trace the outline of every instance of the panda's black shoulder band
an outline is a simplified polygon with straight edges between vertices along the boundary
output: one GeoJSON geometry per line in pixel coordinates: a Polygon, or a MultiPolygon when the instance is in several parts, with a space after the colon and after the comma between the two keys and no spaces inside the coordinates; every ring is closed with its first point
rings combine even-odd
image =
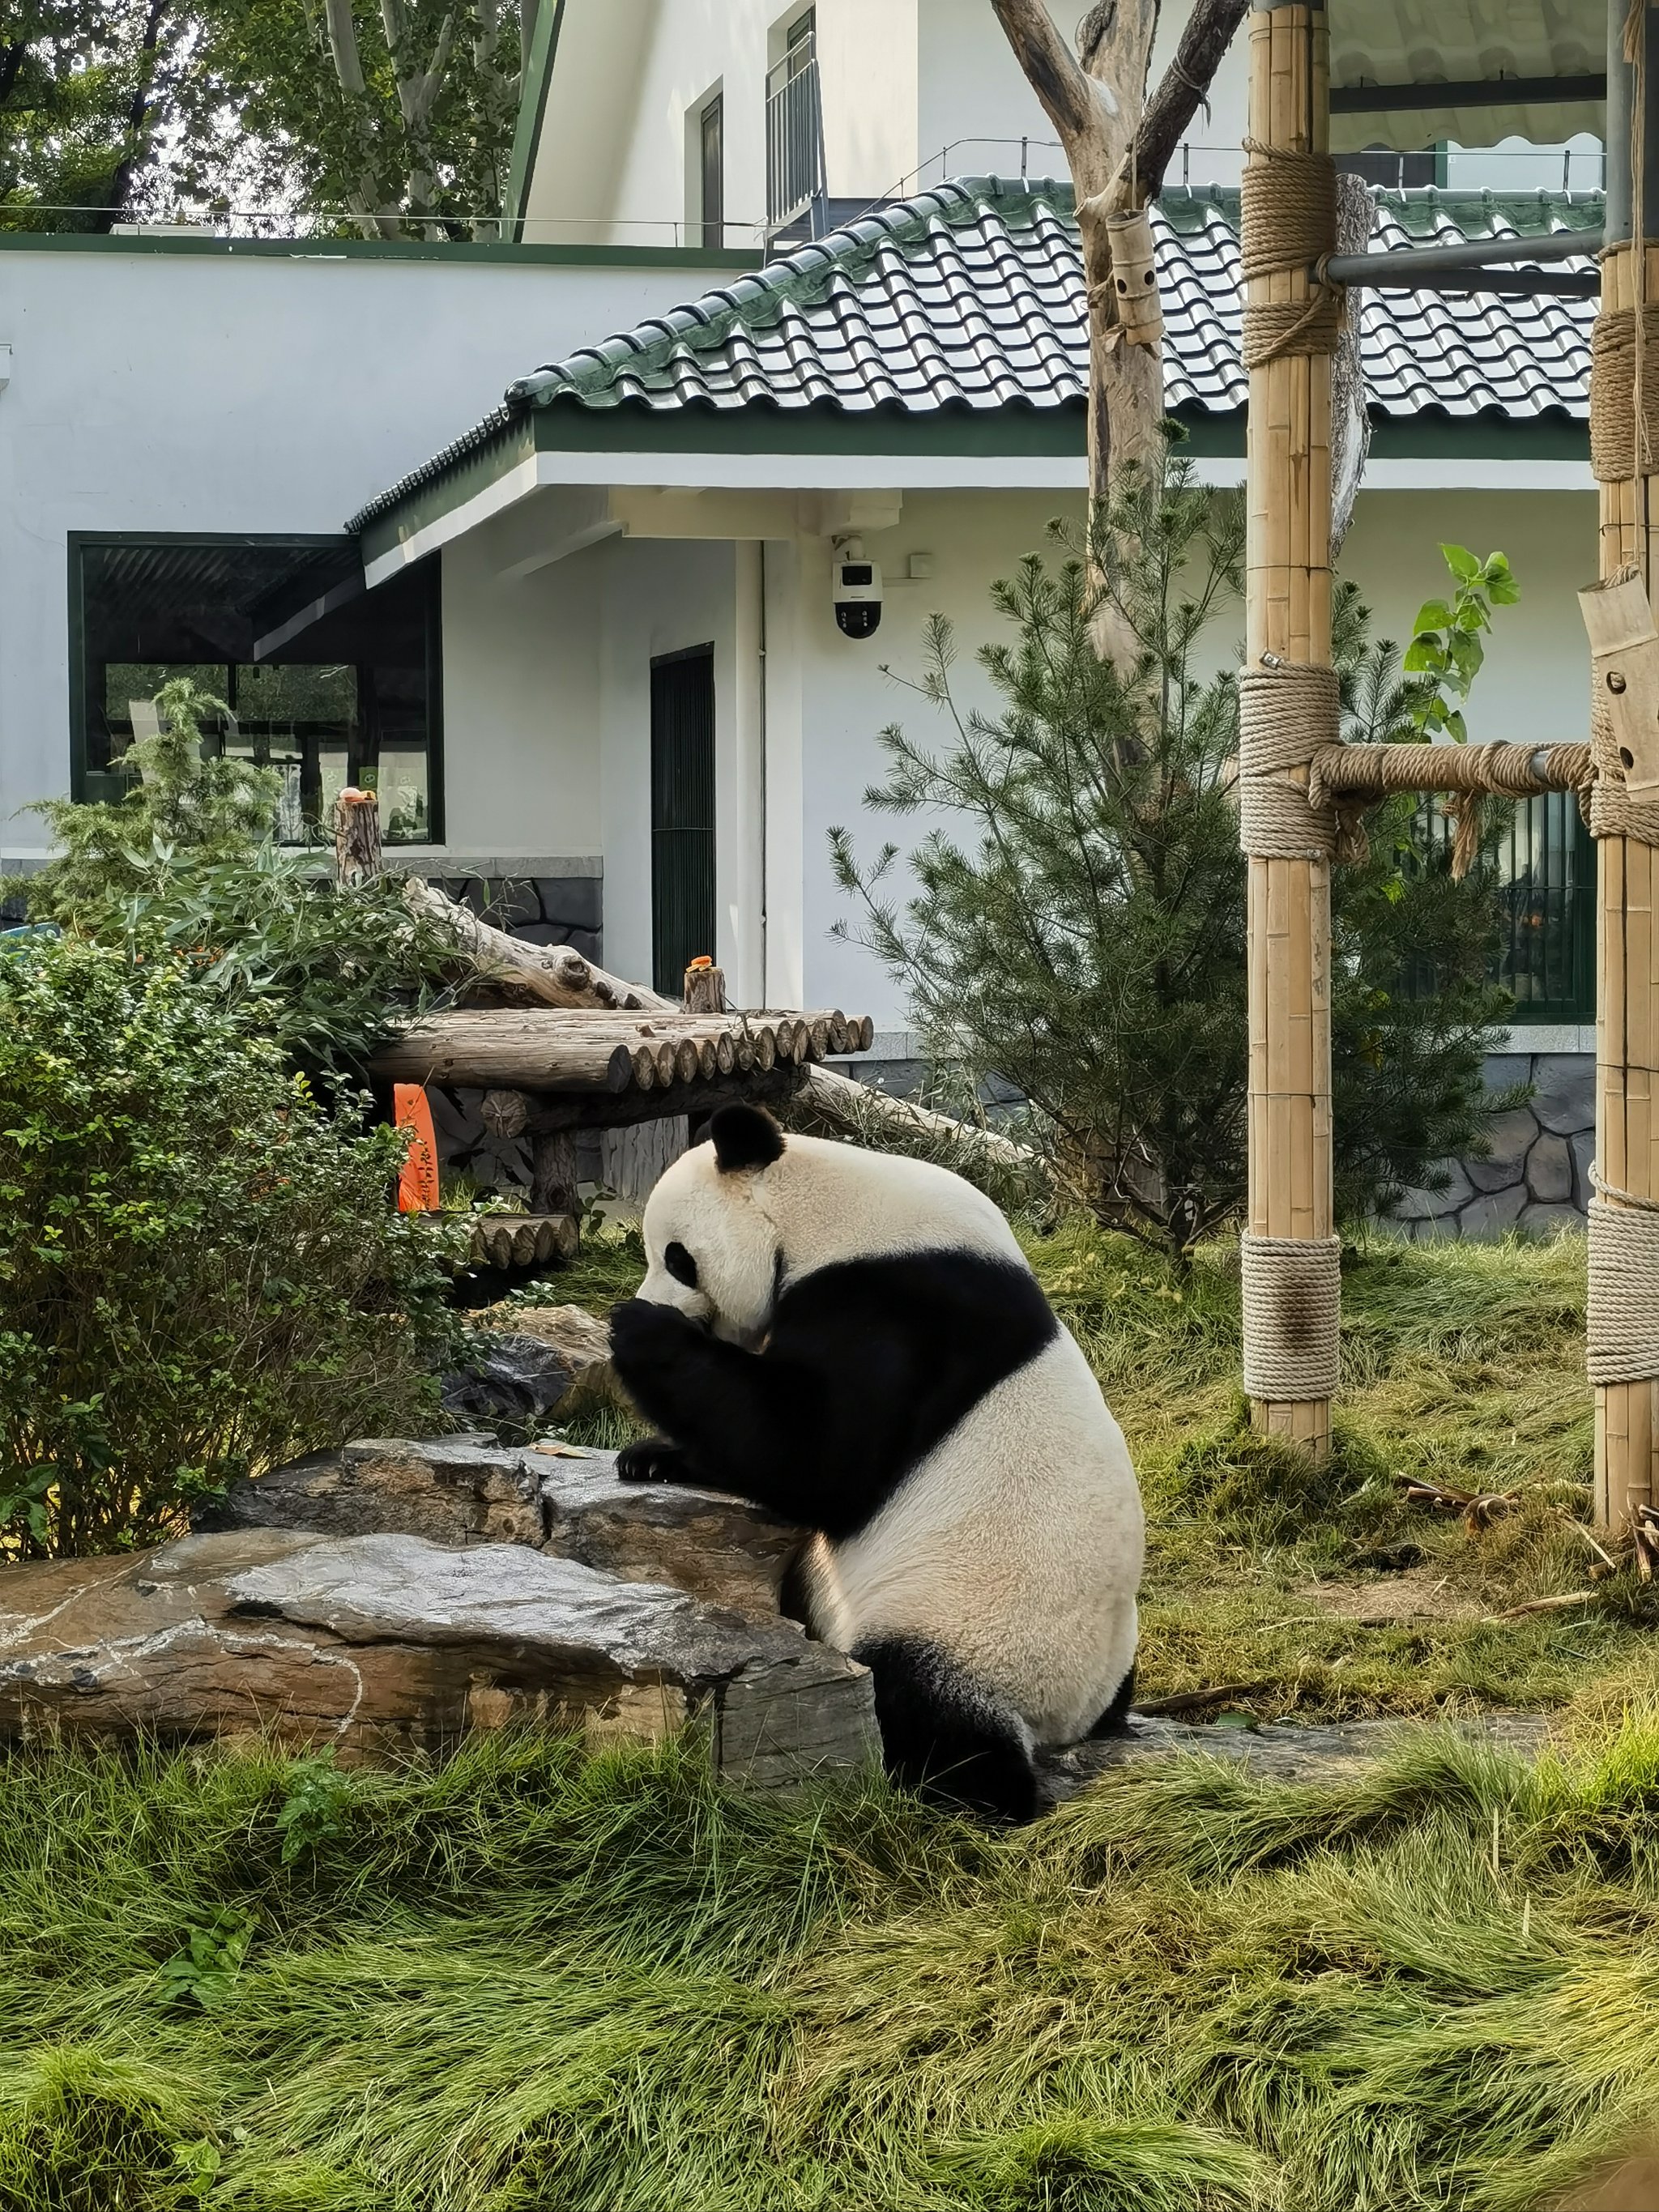
{"type": "Polygon", "coordinates": [[[768,1167],[782,1155],[786,1139],[777,1123],[763,1109],[744,1103],[734,1103],[720,1108],[710,1118],[709,1131],[720,1170],[726,1173],[768,1167]]]}

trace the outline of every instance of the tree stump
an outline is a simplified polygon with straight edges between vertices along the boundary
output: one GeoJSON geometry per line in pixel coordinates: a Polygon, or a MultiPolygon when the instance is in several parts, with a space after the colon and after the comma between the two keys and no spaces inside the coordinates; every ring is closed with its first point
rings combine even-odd
{"type": "Polygon", "coordinates": [[[375,793],[349,786],[339,793],[333,816],[337,881],[343,887],[377,878],[382,868],[382,845],[378,800],[375,793]]]}

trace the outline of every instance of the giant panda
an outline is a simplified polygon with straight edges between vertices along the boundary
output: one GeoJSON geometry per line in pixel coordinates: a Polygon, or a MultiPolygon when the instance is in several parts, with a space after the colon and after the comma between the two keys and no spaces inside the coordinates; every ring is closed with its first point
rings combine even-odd
{"type": "Polygon", "coordinates": [[[965,1180],[932,1164],[783,1132],[762,1109],[733,1104],[714,1114],[709,1136],[672,1165],[650,1194],[642,1221],[649,1269],[637,1295],[612,1314],[613,1364],[636,1403],[663,1433],[627,1447],[617,1463],[623,1480],[678,1482],[728,1492],[809,1531],[785,1601],[811,1633],[869,1667],[889,1767],[902,1780],[996,1820],[1029,1820],[1041,1804],[1033,1750],[1121,1726],[1133,1686],[1144,1532],[1141,1501],[1124,1439],[1078,1346],[1051,1310],[1000,1211],[965,1180]]]}

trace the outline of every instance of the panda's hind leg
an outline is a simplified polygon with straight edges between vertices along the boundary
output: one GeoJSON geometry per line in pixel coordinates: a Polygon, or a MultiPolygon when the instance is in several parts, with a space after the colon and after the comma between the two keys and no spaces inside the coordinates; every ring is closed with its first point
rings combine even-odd
{"type": "Polygon", "coordinates": [[[1022,1823],[1034,1819],[1042,1805],[1029,1731],[1017,1716],[999,1703],[940,1647],[921,1637],[890,1636],[860,1640],[849,1655],[872,1671],[876,1711],[889,1770],[899,1782],[934,1800],[995,1821],[1022,1823]]]}
{"type": "Polygon", "coordinates": [[[1136,1668],[1132,1662],[1127,1672],[1110,1702],[1087,1731],[1089,1740],[1107,1739],[1129,1734],[1128,1717],[1136,1686],[1136,1668]]]}

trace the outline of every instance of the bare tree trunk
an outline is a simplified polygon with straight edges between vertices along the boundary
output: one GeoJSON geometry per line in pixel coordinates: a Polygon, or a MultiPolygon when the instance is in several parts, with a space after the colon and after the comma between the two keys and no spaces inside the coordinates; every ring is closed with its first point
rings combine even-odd
{"type": "MultiPolygon", "coordinates": [[[[520,68],[516,76],[505,74],[500,65],[501,0],[473,0],[473,54],[485,125],[492,135],[500,131],[510,155],[511,129],[527,73],[530,41],[533,34],[536,13],[535,0],[521,0],[520,24],[520,68]]],[[[474,240],[511,240],[514,233],[505,216],[507,179],[504,161],[495,167],[496,206],[503,211],[493,217],[479,216],[471,226],[474,240]]]]}
{"type": "Polygon", "coordinates": [[[162,32],[172,0],[149,0],[138,47],[138,75],[126,117],[128,148],[112,172],[104,197],[111,223],[121,216],[137,171],[153,147],[155,118],[154,100],[162,32]]]}
{"type": "MultiPolygon", "coordinates": [[[[1112,472],[1121,462],[1144,459],[1155,453],[1164,410],[1161,348],[1155,335],[1127,336],[1113,287],[1112,222],[1143,210],[1160,187],[1165,170],[1245,12],[1249,0],[1197,0],[1170,66],[1149,101],[1146,85],[1158,16],[1158,0],[1098,0],[1079,23],[1074,58],[1042,0],[991,0],[995,12],[1030,83],[1062,143],[1073,181],[1088,306],[1090,377],[1088,439],[1091,531],[1099,527],[1112,472]]],[[[1130,641],[1113,636],[1109,621],[1096,639],[1103,657],[1117,659],[1130,641]]]]}
{"type": "Polygon", "coordinates": [[[401,226],[396,210],[387,210],[380,203],[377,153],[368,101],[368,89],[358,46],[352,0],[324,0],[325,29],[337,81],[354,112],[363,166],[356,191],[352,194],[352,214],[367,236],[392,239],[398,235],[401,226]]]}
{"type": "Polygon", "coordinates": [[[448,70],[457,24],[456,9],[446,9],[428,64],[422,69],[412,54],[412,36],[402,0],[381,0],[381,15],[407,141],[407,193],[410,219],[422,223],[428,238],[441,239],[447,234],[434,215],[435,177],[430,144],[431,118],[448,70]]]}

